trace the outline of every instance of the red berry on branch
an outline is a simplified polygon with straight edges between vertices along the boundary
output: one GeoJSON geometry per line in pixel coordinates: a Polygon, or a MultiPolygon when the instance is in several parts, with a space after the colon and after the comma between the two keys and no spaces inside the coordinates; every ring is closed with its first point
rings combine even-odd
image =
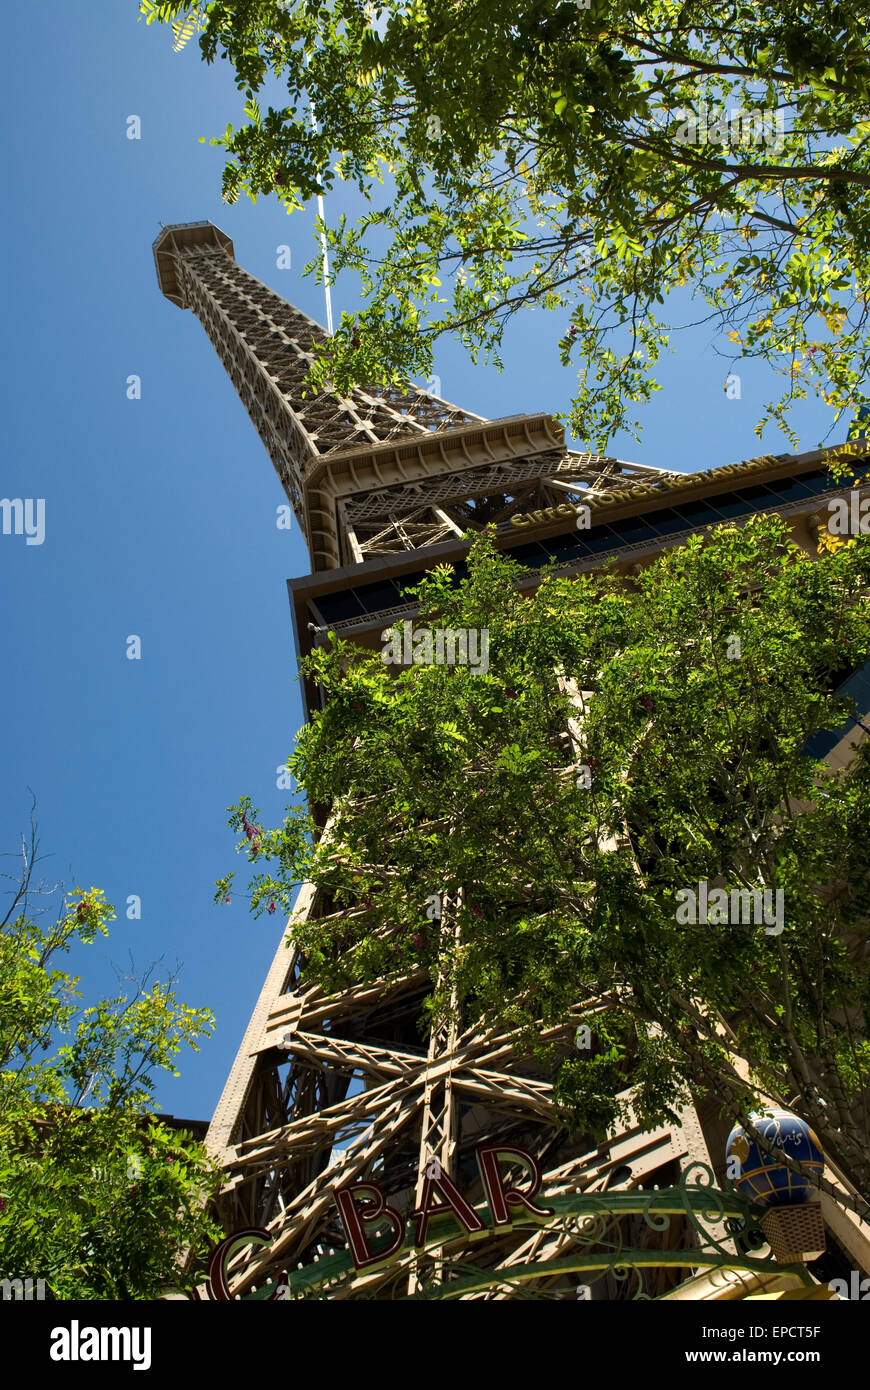
{"type": "Polygon", "coordinates": [[[276,909],[276,904],[274,900],[269,903],[267,910],[270,915],[274,913],[276,909]]]}
{"type": "Polygon", "coordinates": [[[505,691],[506,698],[512,699],[516,698],[516,694],[513,688],[507,688],[505,691]]]}
{"type": "Polygon", "coordinates": [[[423,945],[422,939],[419,934],[414,934],[412,938],[416,950],[421,950],[423,945]]]}
{"type": "Polygon", "coordinates": [[[226,904],[230,904],[231,900],[230,896],[226,896],[224,900],[225,905],[226,904]]]}
{"type": "Polygon", "coordinates": [[[90,906],[89,902],[83,900],[77,905],[76,912],[77,919],[79,922],[83,921],[90,906]]]}
{"type": "Polygon", "coordinates": [[[353,707],[356,712],[361,712],[362,708],[361,704],[357,701],[353,701],[353,707]]]}
{"type": "Polygon", "coordinates": [[[641,697],[640,702],[643,707],[648,710],[652,710],[654,706],[651,698],[647,695],[641,697]]]}
{"type": "Polygon", "coordinates": [[[479,918],[483,918],[483,912],[480,906],[475,903],[472,907],[473,914],[479,918]]]}

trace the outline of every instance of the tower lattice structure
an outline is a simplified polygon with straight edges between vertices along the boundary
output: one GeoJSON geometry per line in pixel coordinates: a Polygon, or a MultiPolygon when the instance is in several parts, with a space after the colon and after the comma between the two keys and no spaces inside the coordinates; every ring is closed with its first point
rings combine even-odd
{"type": "MultiPolygon", "coordinates": [[[[208,1131],[208,1146],[226,1173],[217,1208],[227,1232],[265,1226],[271,1243],[245,1247],[230,1264],[233,1294],[243,1296],[285,1269],[307,1264],[346,1244],[334,1196],[336,1185],[375,1178],[398,1210],[409,1214],[418,1203],[433,1158],[476,1202],[474,1148],[484,1142],[524,1147],[544,1170],[543,1201],[549,1196],[673,1181],[689,1162],[710,1160],[696,1111],[684,1110],[680,1125],[644,1132],[633,1123],[601,1145],[567,1132],[556,1115],[549,1076],[516,1052],[511,1035],[459,1024],[435,1029],[424,1044],[417,1026],[430,984],[422,972],[347,990],[336,998],[300,980],[300,956],[292,942],[294,923],[337,911],[312,885],[300,890],[208,1131]]],[[[175,305],[195,311],[267,450],[308,543],[313,579],[329,571],[332,595],[445,558],[464,554],[463,533],[516,515],[600,497],[608,488],[669,478],[664,471],[565,447],[562,430],[547,413],[488,421],[417,387],[355,388],[347,394],[304,395],[305,376],[326,330],[236,264],[230,239],[209,221],[164,227],[153,246],[160,288],[175,305]]],[[[445,1243],[445,1258],[469,1259],[493,1272],[487,1287],[469,1297],[516,1297],[512,1270],[558,1260],[570,1239],[561,1230],[503,1231],[467,1252],[459,1234],[445,1243]]],[[[409,1247],[384,1269],[360,1274],[338,1297],[387,1297],[417,1289],[420,1257],[409,1247]]],[[[583,1018],[593,1021],[595,1001],[578,1001],[574,1020],[544,1034],[567,1056],[583,1018]]],[[[577,1278],[551,1272],[531,1284],[543,1296],[572,1297],[577,1278]]],[[[610,1278],[602,1287],[619,1298],[619,1285],[610,1278]]]]}

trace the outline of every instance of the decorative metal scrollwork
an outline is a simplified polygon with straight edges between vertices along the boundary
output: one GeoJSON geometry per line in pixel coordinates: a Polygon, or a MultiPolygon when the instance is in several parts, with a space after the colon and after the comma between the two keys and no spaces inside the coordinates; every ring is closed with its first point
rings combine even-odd
{"type": "MultiPolygon", "coordinates": [[[[296,1300],[440,1300],[499,1297],[563,1301],[573,1295],[565,1280],[577,1281],[578,1298],[607,1278],[612,1278],[621,1297],[647,1301],[653,1296],[644,1287],[644,1269],[763,1272],[784,1272],[770,1257],[754,1254],[768,1243],[759,1226],[760,1211],[734,1190],[720,1188],[709,1165],[693,1161],[673,1186],[648,1190],[584,1192],[552,1197],[556,1215],[541,1232],[555,1239],[549,1252],[529,1256],[524,1262],[492,1267],[441,1253],[434,1244],[377,1271],[358,1273],[344,1254],[332,1258],[322,1273],[313,1265],[291,1278],[286,1297],[296,1300]],[[642,1249],[626,1244],[626,1219],[660,1236],[675,1218],[684,1220],[695,1241],[660,1253],[641,1241],[642,1249]]],[[[809,1281],[803,1266],[795,1265],[793,1271],[809,1281]]]]}

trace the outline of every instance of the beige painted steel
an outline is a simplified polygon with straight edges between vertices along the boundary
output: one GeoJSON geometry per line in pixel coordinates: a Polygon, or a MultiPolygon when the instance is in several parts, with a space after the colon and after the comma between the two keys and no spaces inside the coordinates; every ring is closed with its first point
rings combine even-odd
{"type": "MultiPolygon", "coordinates": [[[[642,1133],[632,1115],[605,1144],[560,1157],[565,1140],[553,1106],[552,1086],[515,1052],[514,1037],[480,1028],[439,1030],[424,1048],[371,1037],[341,1037],[336,1030],[417,1004],[427,983],[423,973],[389,978],[333,996],[296,982],[297,951],[284,945],[295,924],[320,911],[314,890],[308,885],[300,891],[209,1128],[207,1144],[227,1172],[217,1209],[228,1231],[254,1223],[268,1228],[272,1246],[243,1250],[232,1264],[233,1291],[242,1295],[337,1234],[334,1184],[373,1176],[400,1179],[390,1198],[411,1208],[420,1197],[426,1162],[434,1153],[450,1173],[460,1145],[523,1133],[543,1163],[546,1192],[600,1190],[625,1165],[631,1186],[709,1157],[696,1112],[687,1108],[678,1127],[642,1133]],[[362,1089],[346,1093],[354,1076],[362,1089]]],[[[169,300],[199,317],[271,459],[306,537],[314,571],[348,567],[364,581],[367,562],[456,540],[469,528],[531,516],[521,539],[545,535],[559,525],[555,510],[586,500],[599,505],[622,487],[680,483],[681,497],[702,496],[717,485],[712,477],[683,486],[678,473],[566,448],[561,429],[547,413],[488,421],[414,385],[304,394],[305,379],[326,331],[236,264],[231,239],[209,222],[164,227],[153,247],[160,288],[169,300]]],[[[509,1270],[530,1255],[558,1252],[564,1240],[557,1232],[519,1232],[492,1237],[491,1266],[507,1276],[487,1297],[510,1297],[509,1270]]],[[[417,1255],[406,1250],[389,1269],[359,1277],[349,1297],[386,1296],[397,1271],[411,1290],[417,1287],[417,1255]]],[[[573,1020],[542,1035],[566,1048],[580,1019],[593,1020],[602,1000],[579,1002],[573,1020]]],[[[733,1283],[711,1274],[699,1297],[729,1297],[733,1283]]],[[[855,1224],[841,1213],[830,1222],[851,1251],[855,1224]]],[[[639,508],[624,492],[605,511],[615,518],[639,508]]],[[[760,462],[756,479],[784,471],[782,459],[760,462]]],[[[579,717],[568,732],[579,754],[583,698],[577,691],[579,717]]],[[[461,1255],[468,1244],[460,1236],[442,1246],[445,1257],[461,1255]]],[[[361,617],[335,627],[362,633],[372,622],[361,617]]],[[[643,562],[649,548],[641,545],[633,559],[643,562]]],[[[782,514],[808,511],[799,503],[782,514]]],[[[616,834],[603,848],[617,848],[616,834]]]]}
{"type": "Polygon", "coordinates": [[[236,264],[231,239],[209,222],[164,227],[153,246],[160,290],[177,306],[191,309],[200,319],[267,450],[306,537],[314,571],[364,563],[368,557],[427,548],[463,534],[468,526],[505,518],[529,506],[546,507],[565,500],[564,491],[594,495],[622,480],[675,476],[660,470],[565,449],[563,430],[546,414],[490,422],[415,385],[306,393],[304,383],[318,348],[328,340],[326,330],[236,264]],[[474,498],[481,515],[470,514],[468,500],[474,498]],[[558,486],[550,486],[548,477],[558,475],[558,486]]]}

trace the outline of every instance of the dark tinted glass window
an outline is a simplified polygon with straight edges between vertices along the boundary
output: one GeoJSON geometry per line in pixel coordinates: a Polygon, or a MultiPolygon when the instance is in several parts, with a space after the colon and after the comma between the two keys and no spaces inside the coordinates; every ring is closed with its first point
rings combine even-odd
{"type": "Polygon", "coordinates": [[[717,524],[723,520],[722,514],[705,499],[683,503],[676,501],[674,508],[678,515],[685,517],[690,524],[695,527],[717,524]]]}
{"type": "Polygon", "coordinates": [[[618,547],[619,539],[612,529],[608,528],[596,528],[585,536],[583,543],[589,554],[596,554],[618,547]]]}
{"type": "MultiPolygon", "coordinates": [[[[396,584],[391,581],[384,581],[377,584],[364,586],[354,591],[357,595],[366,612],[373,613],[385,608],[395,606],[403,601],[399,589],[396,584]]],[[[404,577],[402,582],[407,582],[411,577],[404,577]]]]}
{"type": "Polygon", "coordinates": [[[667,535],[687,529],[685,517],[677,514],[673,509],[665,509],[655,513],[649,517],[649,523],[659,535],[667,535]]]}
{"type": "Polygon", "coordinates": [[[572,542],[570,547],[553,551],[552,557],[557,563],[562,565],[582,559],[591,553],[587,545],[572,538],[572,542]]]}
{"type": "Polygon", "coordinates": [[[641,522],[636,520],[632,522],[627,522],[623,525],[614,524],[614,529],[621,545],[631,545],[638,544],[644,541],[652,541],[658,538],[658,532],[646,521],[641,522]]]}
{"type": "Polygon", "coordinates": [[[756,485],[749,488],[741,489],[737,495],[743,501],[746,512],[757,511],[775,505],[776,498],[769,488],[762,485],[756,485]]]}
{"type": "Polygon", "coordinates": [[[582,541],[583,532],[576,531],[545,539],[540,542],[543,547],[554,556],[561,556],[566,552],[574,550],[582,541]]]}
{"type": "Polygon", "coordinates": [[[540,566],[550,560],[550,555],[543,545],[537,542],[531,542],[524,545],[513,547],[506,553],[518,563],[532,567],[540,566]]]}
{"type": "Polygon", "coordinates": [[[771,483],[769,486],[779,502],[786,503],[792,501],[797,501],[814,495],[818,490],[818,482],[814,480],[800,479],[784,480],[780,483],[775,485],[771,483]]]}
{"type": "Polygon", "coordinates": [[[747,510],[746,503],[740,495],[718,496],[712,499],[712,503],[723,518],[731,518],[745,514],[747,510]]]}
{"type": "Polygon", "coordinates": [[[870,661],[841,686],[839,693],[848,696],[854,700],[861,716],[870,711],[870,661]]]}
{"type": "Polygon", "coordinates": [[[321,597],[316,600],[317,607],[325,622],[330,623],[344,620],[362,615],[365,611],[352,590],[341,594],[327,595],[321,597]]]}

